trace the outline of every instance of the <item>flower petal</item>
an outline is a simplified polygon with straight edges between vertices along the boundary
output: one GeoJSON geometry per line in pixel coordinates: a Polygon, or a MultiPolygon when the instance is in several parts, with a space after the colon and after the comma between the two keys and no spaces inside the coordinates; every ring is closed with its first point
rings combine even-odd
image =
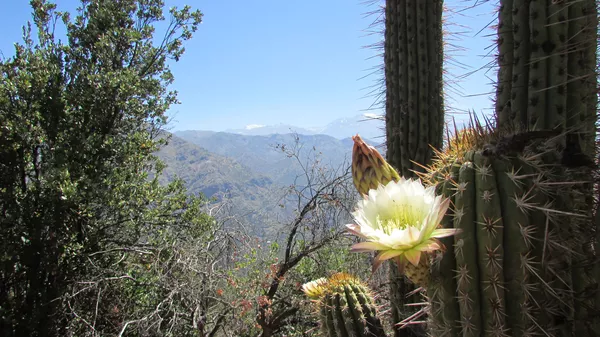
{"type": "Polygon", "coordinates": [[[420,240],[427,240],[432,237],[432,233],[438,226],[442,220],[450,204],[450,199],[445,199],[440,203],[441,198],[439,195],[431,206],[432,208],[430,212],[424,220],[425,222],[423,230],[422,229],[420,240]]]}
{"type": "Polygon", "coordinates": [[[451,236],[460,233],[461,231],[460,229],[452,228],[438,228],[440,229],[435,229],[431,234],[430,238],[441,238],[451,236]]]}
{"type": "Polygon", "coordinates": [[[403,255],[404,255],[409,262],[415,266],[417,266],[419,263],[421,255],[421,252],[417,250],[408,250],[410,251],[405,251],[403,255]]]}
{"type": "Polygon", "coordinates": [[[365,252],[379,250],[388,250],[391,248],[389,247],[377,242],[361,242],[353,245],[351,249],[351,252],[365,252]]]}
{"type": "Polygon", "coordinates": [[[414,249],[422,252],[435,251],[441,249],[441,247],[439,243],[434,241],[427,241],[429,242],[425,242],[415,247],[414,248],[414,249]]]}
{"type": "Polygon", "coordinates": [[[396,257],[402,254],[403,252],[404,251],[396,250],[389,250],[387,251],[383,251],[376,256],[373,262],[373,272],[377,270],[382,263],[386,260],[396,257]]]}
{"type": "Polygon", "coordinates": [[[420,232],[418,228],[409,225],[406,229],[394,229],[389,239],[389,242],[393,249],[402,249],[402,250],[414,247],[415,245],[419,243],[420,232]]]}
{"type": "Polygon", "coordinates": [[[361,226],[354,224],[347,224],[346,227],[349,232],[357,236],[364,238],[366,238],[366,235],[362,233],[362,229],[361,226]]]}

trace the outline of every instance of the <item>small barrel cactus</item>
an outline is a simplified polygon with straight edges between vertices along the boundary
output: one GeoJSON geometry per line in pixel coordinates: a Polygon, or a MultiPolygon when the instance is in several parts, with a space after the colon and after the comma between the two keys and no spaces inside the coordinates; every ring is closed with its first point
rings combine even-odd
{"type": "Polygon", "coordinates": [[[314,301],[320,318],[323,335],[330,337],[344,337],[348,336],[365,337],[385,337],[386,335],[377,313],[377,309],[370,290],[357,278],[345,273],[337,273],[328,278],[323,278],[304,284],[302,288],[305,294],[314,301]]]}

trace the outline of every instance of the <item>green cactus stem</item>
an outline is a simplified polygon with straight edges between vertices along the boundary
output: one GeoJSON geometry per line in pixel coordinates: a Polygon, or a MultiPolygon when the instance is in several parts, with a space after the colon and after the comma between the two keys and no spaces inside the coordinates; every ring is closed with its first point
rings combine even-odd
{"type": "Polygon", "coordinates": [[[399,0],[387,0],[385,10],[384,64],[386,88],[386,137],[387,153],[386,157],[402,176],[409,177],[414,176],[413,170],[422,171],[421,167],[412,163],[427,164],[433,156],[432,148],[440,149],[442,145],[444,118],[442,69],[443,61],[442,28],[442,1],[399,0]]]}
{"type": "MultiPolygon", "coordinates": [[[[555,155],[554,162],[542,151],[536,155],[543,157],[542,164],[556,166],[560,163],[568,167],[593,166],[593,158],[597,158],[596,142],[596,129],[598,102],[597,44],[598,38],[598,3],[594,0],[563,1],[545,0],[500,0],[498,35],[498,73],[496,107],[496,122],[500,130],[542,131],[557,130],[555,153],[562,151],[562,156],[555,155]],[[573,151],[578,155],[564,155],[573,151]]],[[[589,336],[592,329],[597,334],[598,325],[591,329],[589,316],[600,316],[600,295],[591,294],[599,279],[598,250],[590,248],[594,246],[593,234],[600,232],[599,225],[588,220],[593,216],[595,192],[591,182],[581,183],[565,197],[553,197],[552,193],[559,193],[546,185],[539,193],[528,192],[528,201],[521,200],[520,206],[531,202],[544,207],[549,214],[539,214],[527,209],[533,239],[528,242],[528,252],[521,251],[522,264],[527,265],[526,261],[547,262],[538,266],[541,278],[554,274],[558,279],[546,285],[555,292],[555,299],[543,298],[543,292],[535,288],[518,290],[517,282],[531,279],[531,270],[518,271],[505,269],[506,290],[522,299],[525,295],[537,304],[544,303],[546,310],[538,310],[535,305],[528,304],[525,316],[507,323],[518,334],[527,334],[531,327],[528,323],[549,324],[558,333],[573,333],[589,336]],[[579,208],[586,221],[566,227],[557,225],[546,237],[538,237],[540,232],[546,233],[548,228],[541,225],[558,217],[555,212],[567,211],[573,207],[579,208]],[[569,246],[562,242],[554,244],[571,248],[570,253],[550,260],[548,256],[550,237],[560,239],[574,246],[569,246]],[[561,313],[564,325],[552,325],[555,319],[548,308],[561,313]],[[557,296],[566,292],[573,292],[573,296],[557,296]],[[540,240],[548,244],[540,246],[540,240]]],[[[551,177],[525,161],[512,158],[511,165],[521,173],[552,180],[566,191],[574,180],[588,181],[593,174],[578,176],[564,167],[565,171],[551,177]]],[[[517,305],[523,302],[511,297],[506,303],[507,319],[522,308],[517,305]]],[[[525,180],[523,184],[531,191],[540,189],[539,182],[525,180]]],[[[516,222],[522,226],[523,216],[508,212],[515,220],[508,220],[509,224],[516,222]]],[[[504,257],[505,261],[517,260],[520,256],[504,257]]],[[[511,203],[505,200],[502,207],[509,207],[511,203]]],[[[506,235],[510,228],[506,224],[503,229],[506,235]]],[[[516,157],[529,158],[520,152],[516,157]]],[[[498,183],[503,186],[509,186],[508,182],[498,183]]],[[[507,192],[501,201],[511,194],[507,192]]],[[[496,170],[503,172],[501,165],[496,170]]],[[[513,250],[504,253],[513,254],[513,250]]]]}
{"type": "MultiPolygon", "coordinates": [[[[594,157],[594,142],[597,102],[597,23],[598,11],[596,1],[592,0],[565,1],[543,0],[500,0],[498,15],[498,30],[497,51],[498,71],[495,112],[498,127],[513,130],[518,129],[527,131],[552,129],[578,133],[584,154],[594,157]]],[[[564,137],[560,140],[564,144],[564,137]]]]}
{"type": "MultiPolygon", "coordinates": [[[[424,1],[420,0],[386,0],[385,11],[384,71],[385,75],[385,107],[387,159],[400,175],[408,178],[414,176],[413,171],[422,171],[421,165],[427,165],[433,157],[433,149],[438,149],[442,147],[444,119],[443,84],[443,43],[442,18],[443,0],[424,1]]],[[[415,296],[409,299],[405,296],[414,289],[398,271],[394,265],[390,265],[390,295],[393,300],[392,307],[392,321],[397,323],[405,319],[404,313],[413,314],[405,304],[421,300],[415,296]]],[[[410,327],[401,331],[395,330],[396,337],[422,334],[413,330],[422,327],[410,327]]]]}
{"type": "Polygon", "coordinates": [[[348,336],[363,337],[385,337],[386,335],[377,313],[377,309],[370,290],[358,279],[348,274],[338,272],[327,279],[322,279],[305,284],[303,288],[306,294],[314,301],[320,318],[323,335],[330,337],[344,337],[348,336]]]}
{"type": "MultiPolygon", "coordinates": [[[[531,336],[538,335],[561,336],[573,335],[590,336],[598,335],[598,317],[593,310],[597,305],[596,296],[589,293],[598,287],[596,255],[581,248],[591,244],[593,219],[585,195],[591,169],[587,167],[570,168],[560,165],[562,153],[556,137],[536,138],[521,148],[501,143],[523,138],[506,135],[492,128],[475,127],[476,132],[463,133],[475,139],[468,142],[471,146],[455,146],[439,152],[436,160],[421,177],[426,183],[435,185],[452,200],[451,213],[446,215],[443,225],[462,229],[460,234],[445,239],[444,244],[450,247],[441,258],[434,258],[432,265],[432,280],[427,290],[431,308],[429,330],[434,335],[461,336],[531,336]],[[500,153],[497,148],[512,149],[500,153]]],[[[460,140],[450,140],[450,146],[460,140]]]]}

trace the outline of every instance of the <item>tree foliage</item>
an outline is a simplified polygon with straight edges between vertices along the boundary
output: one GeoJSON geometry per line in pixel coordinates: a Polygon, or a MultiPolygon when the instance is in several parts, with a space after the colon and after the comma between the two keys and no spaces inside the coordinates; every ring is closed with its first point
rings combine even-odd
{"type": "Polygon", "coordinates": [[[280,205],[292,205],[289,219],[278,219],[273,231],[282,235],[271,243],[251,236],[244,223],[228,216],[226,207],[211,205],[201,196],[191,196],[179,178],[167,184],[161,175],[165,166],[155,155],[170,139],[164,130],[170,105],[178,104],[176,92],[169,89],[174,79],[167,65],[183,56],[183,44],[201,24],[202,14],[187,7],[163,13],[163,0],[82,0],[75,15],[59,11],[47,0],[31,0],[33,22],[23,28],[23,41],[15,45],[14,55],[0,61],[0,238],[0,336],[240,336],[309,335],[316,322],[308,322],[308,306],[299,288],[304,281],[343,269],[364,273],[368,267],[362,257],[346,255],[347,239],[342,238],[343,223],[349,220],[348,206],[356,201],[347,170],[329,171],[316,155],[310,160],[300,160],[301,144],[281,148],[283,154],[296,159],[305,175],[290,187],[280,205]],[[63,27],[67,34],[57,33],[63,27]]]}
{"type": "MultiPolygon", "coordinates": [[[[163,166],[152,154],[167,140],[161,136],[161,128],[167,121],[165,113],[170,105],[177,103],[176,94],[167,87],[174,81],[167,62],[179,59],[183,52],[183,42],[190,38],[201,22],[202,14],[189,8],[172,9],[164,37],[157,42],[155,26],[164,20],[162,0],[83,0],[75,17],[56,11],[54,4],[41,0],[32,0],[33,24],[23,28],[23,42],[15,45],[15,55],[0,61],[0,207],[2,212],[0,230],[3,243],[0,247],[0,334],[4,336],[82,335],[77,331],[84,325],[90,325],[95,335],[109,335],[123,328],[118,314],[115,321],[105,312],[129,310],[117,304],[128,296],[140,298],[135,292],[154,291],[151,279],[138,278],[131,266],[133,262],[143,260],[135,251],[142,247],[150,247],[183,234],[201,236],[203,227],[211,226],[213,222],[199,210],[204,200],[187,196],[180,181],[162,187],[156,178],[163,166]],[[90,307],[85,300],[78,301],[82,284],[93,284],[102,300],[90,307]],[[115,292],[108,284],[116,279],[129,279],[138,288],[115,292]],[[66,42],[61,41],[55,34],[55,28],[62,23],[66,28],[66,42]],[[96,313],[92,322],[86,317],[87,311],[96,313]]],[[[161,295],[150,292],[146,294],[147,302],[135,308],[142,311],[154,306],[161,295]]]]}

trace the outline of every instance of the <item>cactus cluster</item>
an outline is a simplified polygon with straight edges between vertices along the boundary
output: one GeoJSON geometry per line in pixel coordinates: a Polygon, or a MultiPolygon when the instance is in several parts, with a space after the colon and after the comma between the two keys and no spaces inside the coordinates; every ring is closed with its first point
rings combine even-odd
{"type": "Polygon", "coordinates": [[[303,290],[307,296],[313,300],[321,322],[321,328],[324,336],[333,337],[385,337],[386,335],[377,313],[377,308],[371,292],[368,287],[355,277],[345,273],[337,273],[328,278],[323,278],[304,284],[303,290]]]}
{"type": "MultiPolygon", "coordinates": [[[[598,87],[597,67],[598,7],[596,0],[500,0],[498,14],[498,71],[494,123],[487,122],[485,126],[474,120],[470,127],[461,131],[441,150],[444,119],[442,85],[442,1],[386,0],[384,54],[387,164],[375,150],[356,137],[352,170],[355,184],[361,194],[370,196],[372,189],[418,175],[428,186],[435,186],[438,193],[451,200],[450,211],[441,221],[442,228],[460,229],[459,235],[441,238],[438,246],[446,248],[422,255],[423,265],[430,266],[429,275],[415,278],[407,268],[402,271],[411,279],[422,281],[428,301],[427,327],[431,336],[600,336],[600,211],[594,214],[594,176],[599,172],[595,164],[598,87]]],[[[391,309],[394,322],[408,323],[415,315],[403,320],[400,314],[408,292],[397,269],[391,267],[391,309]]],[[[334,314],[321,314],[325,327],[335,327],[334,314]]],[[[319,300],[323,308],[332,308],[335,303],[331,300],[319,300]]],[[[346,301],[345,311],[354,312],[346,301]]],[[[395,329],[396,337],[403,334],[395,329]]]]}
{"type": "Polygon", "coordinates": [[[593,273],[594,253],[584,248],[592,246],[591,214],[585,197],[589,180],[589,168],[568,169],[559,164],[562,154],[557,145],[560,135],[525,139],[527,134],[503,135],[491,128],[485,129],[476,126],[449,143],[449,149],[438,152],[438,158],[421,177],[428,184],[437,185],[439,192],[452,199],[451,214],[447,215],[443,226],[462,229],[461,233],[443,240],[450,249],[437,257],[432,265],[432,280],[427,290],[430,303],[431,323],[429,327],[433,335],[474,336],[564,336],[573,334],[596,335],[598,330],[594,298],[587,295],[599,285],[593,273]],[[468,147],[452,147],[462,140],[471,143],[468,147]],[[524,148],[505,143],[512,141],[525,142],[524,148]],[[500,147],[510,150],[500,153],[492,149],[500,147]]]}

